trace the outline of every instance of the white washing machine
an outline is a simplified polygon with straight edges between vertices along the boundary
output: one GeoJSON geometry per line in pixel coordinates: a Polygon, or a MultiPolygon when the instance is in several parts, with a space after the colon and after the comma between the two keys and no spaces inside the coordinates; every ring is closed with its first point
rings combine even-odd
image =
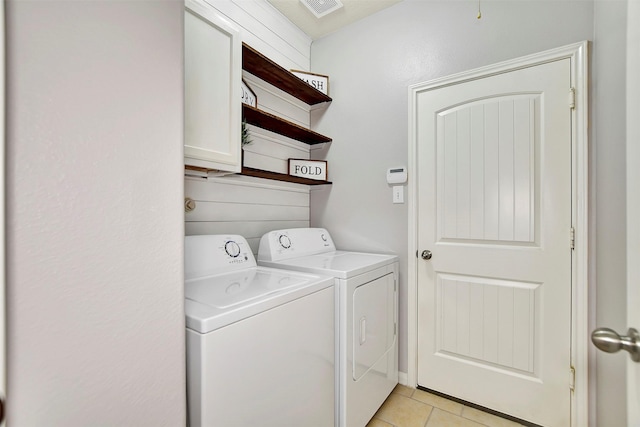
{"type": "Polygon", "coordinates": [[[271,231],[261,238],[257,262],[261,265],[317,274],[334,276],[336,282],[339,343],[338,347],[339,387],[337,402],[338,426],[343,427],[364,427],[398,383],[397,306],[398,260],[395,255],[374,254],[342,251],[337,251],[328,231],[321,228],[301,228],[271,231]]]}
{"type": "Polygon", "coordinates": [[[193,427],[206,426],[234,427],[277,426],[310,426],[325,427],[335,425],[335,294],[333,278],[258,266],[246,240],[238,235],[202,235],[185,237],[185,299],[187,347],[187,384],[189,425],[193,427]]]}

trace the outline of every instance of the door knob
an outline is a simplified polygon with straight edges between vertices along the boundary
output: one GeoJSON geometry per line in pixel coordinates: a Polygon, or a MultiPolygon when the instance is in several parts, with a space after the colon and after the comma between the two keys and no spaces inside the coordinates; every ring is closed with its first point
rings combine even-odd
{"type": "Polygon", "coordinates": [[[612,353],[618,352],[620,350],[625,350],[629,352],[631,359],[635,362],[640,362],[640,333],[634,328],[629,328],[626,336],[621,336],[616,332],[609,328],[599,328],[594,330],[591,336],[591,339],[594,345],[599,349],[605,352],[612,353]]]}
{"type": "Polygon", "coordinates": [[[430,260],[432,257],[432,252],[428,250],[423,250],[421,254],[421,258],[425,260],[430,260]]]}

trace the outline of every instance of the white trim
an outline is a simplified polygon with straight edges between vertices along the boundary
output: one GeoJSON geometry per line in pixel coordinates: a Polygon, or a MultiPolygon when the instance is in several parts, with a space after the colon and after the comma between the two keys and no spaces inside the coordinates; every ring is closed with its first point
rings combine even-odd
{"type": "Polygon", "coordinates": [[[575,388],[572,401],[572,426],[589,426],[589,361],[590,351],[594,351],[590,345],[589,292],[590,281],[589,274],[589,179],[588,122],[589,101],[588,94],[588,43],[584,42],[574,46],[572,57],[572,84],[576,91],[576,107],[573,113],[572,149],[573,175],[573,192],[572,209],[576,243],[574,253],[572,291],[573,304],[572,315],[572,359],[575,370],[575,388]]]}
{"type": "MultiPolygon", "coordinates": [[[[570,45],[433,80],[409,86],[408,161],[409,166],[408,199],[408,350],[407,385],[413,387],[417,386],[417,257],[412,255],[418,251],[417,242],[417,147],[415,108],[418,93],[516,70],[566,58],[571,58],[571,82],[576,91],[576,107],[572,114],[572,161],[573,165],[572,212],[572,220],[576,235],[576,243],[573,260],[572,289],[572,363],[576,371],[575,390],[572,396],[571,407],[572,427],[588,425],[589,413],[589,390],[588,363],[590,354],[589,337],[589,305],[588,301],[589,279],[588,258],[589,246],[588,223],[588,178],[589,174],[588,141],[588,41],[570,45]]],[[[567,366],[567,378],[569,378],[569,366],[567,366]]]]}
{"type": "Polygon", "coordinates": [[[414,388],[417,386],[417,351],[418,331],[417,324],[418,320],[417,299],[417,253],[418,249],[417,238],[417,187],[416,183],[417,177],[417,143],[415,110],[418,88],[414,85],[409,86],[408,107],[408,171],[407,194],[408,224],[408,240],[407,301],[407,385],[414,388]]]}
{"type": "Polygon", "coordinates": [[[406,372],[399,371],[398,374],[398,381],[400,385],[407,386],[414,388],[416,387],[414,386],[409,386],[408,381],[408,377],[406,372]]]}
{"type": "MultiPolygon", "coordinates": [[[[640,93],[640,84],[636,78],[640,70],[640,52],[638,48],[640,41],[640,29],[636,24],[640,18],[640,3],[633,1],[629,1],[627,7],[627,69],[626,78],[627,100],[626,147],[627,217],[627,323],[628,327],[638,328],[637,304],[640,299],[638,283],[640,282],[640,271],[636,263],[640,250],[640,243],[637,238],[640,234],[640,225],[637,220],[640,208],[640,195],[638,183],[640,183],[640,171],[638,167],[640,160],[640,152],[638,144],[640,140],[640,126],[637,121],[640,111],[640,101],[637,97],[640,93]]],[[[629,426],[640,426],[640,395],[638,387],[639,366],[626,356],[627,362],[627,422],[629,426]]]]}
{"type": "Polygon", "coordinates": [[[6,106],[5,70],[6,66],[5,51],[5,1],[0,2],[0,100],[2,112],[0,115],[0,139],[2,143],[0,150],[0,202],[1,206],[0,213],[0,219],[2,226],[0,233],[0,342],[0,396],[4,401],[4,420],[0,422],[0,426],[6,426],[6,395],[7,389],[6,384],[7,364],[6,339],[7,335],[6,308],[6,260],[6,236],[5,232],[6,224],[5,212],[6,206],[6,192],[5,187],[6,183],[5,174],[6,148],[6,134],[5,130],[6,106]]]}

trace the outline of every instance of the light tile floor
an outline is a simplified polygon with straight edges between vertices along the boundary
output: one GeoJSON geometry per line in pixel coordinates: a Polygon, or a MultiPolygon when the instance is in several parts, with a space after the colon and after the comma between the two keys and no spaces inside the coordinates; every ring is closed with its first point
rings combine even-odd
{"type": "Polygon", "coordinates": [[[384,403],[366,427],[513,427],[522,425],[487,413],[421,390],[398,385],[384,403]]]}

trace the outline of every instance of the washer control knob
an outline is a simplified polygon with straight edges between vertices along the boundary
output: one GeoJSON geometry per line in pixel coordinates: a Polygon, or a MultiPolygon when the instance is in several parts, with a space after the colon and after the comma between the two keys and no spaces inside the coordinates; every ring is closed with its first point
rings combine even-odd
{"type": "Polygon", "coordinates": [[[321,239],[325,242],[327,241],[327,238],[325,234],[323,232],[321,235],[321,239]]]}
{"type": "Polygon", "coordinates": [[[231,257],[235,258],[239,256],[240,254],[240,248],[238,244],[234,241],[228,241],[225,245],[225,250],[227,254],[231,257]]]}
{"type": "Polygon", "coordinates": [[[283,248],[287,249],[291,247],[291,242],[288,236],[284,235],[280,235],[278,239],[280,244],[283,248]]]}

